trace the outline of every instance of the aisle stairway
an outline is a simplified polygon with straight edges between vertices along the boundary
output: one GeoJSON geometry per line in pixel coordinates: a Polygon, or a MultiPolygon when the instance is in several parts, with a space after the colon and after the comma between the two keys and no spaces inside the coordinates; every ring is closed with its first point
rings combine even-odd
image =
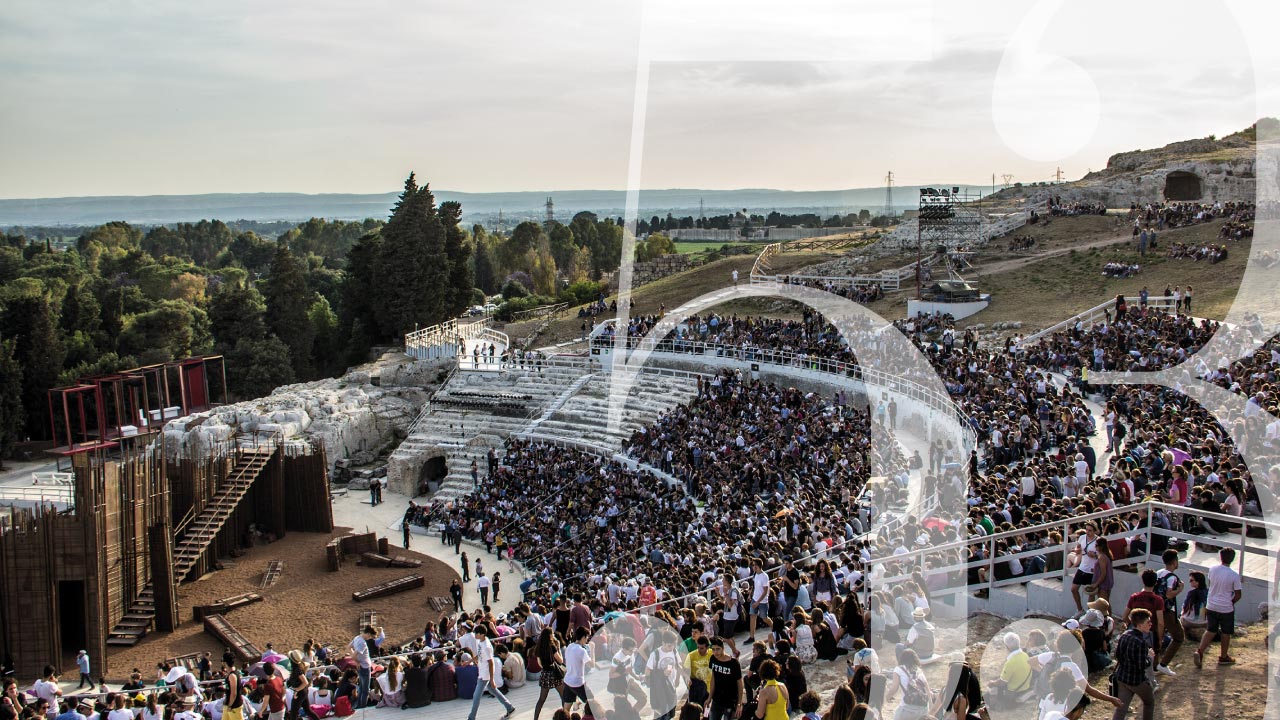
{"type": "Polygon", "coordinates": [[[469,493],[473,487],[470,471],[471,461],[475,461],[482,479],[487,469],[487,454],[491,447],[501,456],[506,438],[521,431],[558,401],[588,370],[583,367],[548,366],[541,369],[509,368],[493,373],[460,373],[452,377],[425,408],[408,436],[392,454],[388,466],[389,474],[418,466],[412,461],[423,455],[445,453],[448,473],[431,495],[432,499],[449,500],[469,493]],[[448,399],[473,397],[480,394],[501,395],[520,399],[520,406],[510,402],[504,407],[451,404],[448,399]]]}
{"type": "MultiPolygon", "coordinates": [[[[273,444],[241,448],[238,458],[218,492],[199,515],[195,516],[185,528],[180,527],[177,533],[183,535],[182,540],[174,544],[172,559],[175,584],[181,583],[188,575],[272,458],[277,446],[273,444]]],[[[132,646],[145,636],[155,619],[154,590],[149,582],[131,604],[126,613],[109,634],[106,643],[113,646],[132,646]]]]}

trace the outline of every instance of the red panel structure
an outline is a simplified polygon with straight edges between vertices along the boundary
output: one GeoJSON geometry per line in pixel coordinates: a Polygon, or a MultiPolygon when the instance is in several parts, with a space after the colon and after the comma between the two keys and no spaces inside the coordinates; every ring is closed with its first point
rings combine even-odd
{"type": "Polygon", "coordinates": [[[132,442],[132,438],[147,437],[159,431],[166,422],[180,416],[209,409],[213,405],[210,376],[220,380],[222,402],[227,403],[225,361],[221,355],[186,359],[136,368],[108,375],[80,378],[76,385],[51,389],[48,393],[51,431],[56,445],[49,453],[62,457],[117,447],[122,442],[132,442]],[[171,393],[170,374],[177,378],[177,394],[171,393]]]}

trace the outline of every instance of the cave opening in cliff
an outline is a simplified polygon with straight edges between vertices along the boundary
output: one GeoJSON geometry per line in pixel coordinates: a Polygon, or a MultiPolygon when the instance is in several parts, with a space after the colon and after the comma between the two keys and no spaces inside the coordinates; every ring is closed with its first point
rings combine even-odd
{"type": "Polygon", "coordinates": [[[1173,171],[1166,176],[1166,182],[1164,192],[1164,198],[1169,201],[1199,201],[1202,196],[1202,188],[1201,179],[1193,173],[1184,171],[1173,171]]]}
{"type": "Polygon", "coordinates": [[[428,494],[431,490],[433,485],[438,489],[449,473],[446,456],[441,455],[434,457],[428,458],[424,463],[420,471],[418,491],[419,495],[428,494]]]}

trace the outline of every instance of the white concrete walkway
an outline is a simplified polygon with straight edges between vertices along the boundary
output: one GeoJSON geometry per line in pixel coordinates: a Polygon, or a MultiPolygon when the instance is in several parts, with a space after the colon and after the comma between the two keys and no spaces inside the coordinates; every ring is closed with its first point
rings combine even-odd
{"type": "MultiPolygon", "coordinates": [[[[400,547],[402,540],[402,519],[410,499],[402,495],[384,490],[382,503],[373,508],[368,491],[350,491],[341,496],[335,496],[332,503],[335,526],[349,527],[356,532],[375,532],[388,538],[393,546],[400,547]]],[[[474,573],[474,559],[480,556],[485,573],[490,576],[496,571],[501,573],[501,595],[497,602],[490,596],[490,606],[497,615],[513,611],[519,600],[519,585],[523,578],[523,570],[517,562],[515,572],[511,572],[506,561],[500,561],[495,554],[485,552],[483,545],[464,541],[460,552],[466,552],[472,569],[471,582],[464,585],[463,606],[469,610],[481,606],[474,573]]],[[[442,542],[439,535],[411,533],[410,550],[429,556],[444,563],[460,576],[460,554],[442,542]]]]}

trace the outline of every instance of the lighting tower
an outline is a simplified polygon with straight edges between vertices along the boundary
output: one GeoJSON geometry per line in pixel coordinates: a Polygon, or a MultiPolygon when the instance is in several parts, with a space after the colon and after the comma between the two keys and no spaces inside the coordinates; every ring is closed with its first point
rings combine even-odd
{"type": "Polygon", "coordinates": [[[892,217],[892,200],[893,178],[893,171],[888,171],[886,179],[886,199],[884,212],[884,216],[888,217],[892,217]]]}
{"type": "Polygon", "coordinates": [[[555,220],[554,213],[554,206],[552,197],[548,195],[546,202],[545,227],[549,232],[555,220]]]}

